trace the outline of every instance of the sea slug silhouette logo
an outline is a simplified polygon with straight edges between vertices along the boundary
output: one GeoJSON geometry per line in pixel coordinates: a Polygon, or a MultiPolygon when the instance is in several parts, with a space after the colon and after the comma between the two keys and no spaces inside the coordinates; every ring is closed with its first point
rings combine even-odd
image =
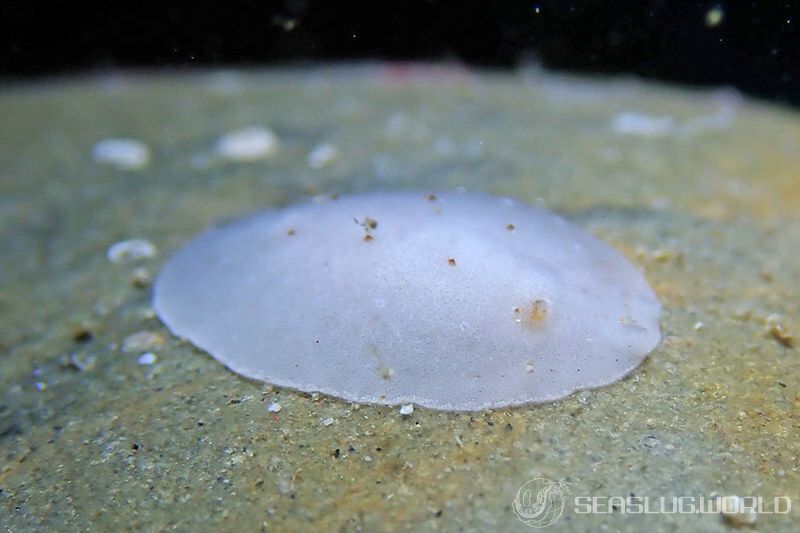
{"type": "Polygon", "coordinates": [[[553,481],[546,478],[535,478],[522,485],[517,493],[512,506],[514,512],[522,522],[529,526],[537,528],[543,528],[555,523],[562,514],[566,498],[565,493],[569,492],[569,483],[563,478],[558,481],[553,481]]]}

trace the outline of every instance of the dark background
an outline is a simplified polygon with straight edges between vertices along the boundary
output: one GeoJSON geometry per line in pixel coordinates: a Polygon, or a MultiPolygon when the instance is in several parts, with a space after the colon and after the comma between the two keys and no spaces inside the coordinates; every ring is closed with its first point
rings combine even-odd
{"type": "Polygon", "coordinates": [[[559,1],[352,1],[290,0],[216,4],[153,2],[37,2],[33,0],[0,0],[0,74],[3,78],[36,76],[117,67],[196,67],[362,59],[413,60],[455,60],[475,65],[506,69],[531,60],[559,70],[607,73],[625,73],[689,84],[729,84],[751,94],[800,105],[800,51],[797,27],[800,21],[794,1],[707,2],[652,0],[628,1],[595,0],[559,1]],[[709,18],[709,11],[722,16],[716,25],[709,18]]]}

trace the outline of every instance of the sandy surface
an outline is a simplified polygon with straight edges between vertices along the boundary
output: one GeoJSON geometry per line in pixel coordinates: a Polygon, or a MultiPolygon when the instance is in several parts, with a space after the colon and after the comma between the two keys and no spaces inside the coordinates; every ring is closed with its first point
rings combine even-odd
{"type": "Polygon", "coordinates": [[[123,75],[0,87],[0,451],[0,527],[14,529],[204,528],[241,526],[247,530],[531,530],[514,516],[511,504],[520,486],[532,478],[567,479],[570,491],[563,515],[549,530],[726,530],[733,526],[718,514],[578,514],[573,496],[648,497],[655,508],[659,497],[761,496],[769,510],[776,495],[792,498],[791,513],[758,515],[756,529],[791,532],[800,528],[800,260],[800,117],[794,111],[750,101],[728,91],[686,91],[629,80],[594,80],[554,76],[533,69],[509,74],[478,73],[451,66],[372,66],[300,70],[123,75]],[[458,186],[519,198],[557,211],[615,246],[643,269],[663,303],[662,343],[634,375],[605,389],[580,392],[553,404],[470,414],[417,410],[403,418],[396,408],[366,406],[274,388],[238,377],[206,355],[169,334],[152,313],[147,280],[179,245],[209,224],[263,207],[284,205],[317,194],[415,188],[439,190],[458,186]],[[214,147],[224,133],[253,126],[269,128],[277,137],[278,147],[253,161],[223,160],[214,147]],[[92,157],[93,148],[100,139],[133,138],[149,147],[149,160],[126,170],[92,157]],[[135,238],[147,239],[159,250],[156,256],[114,264],[105,255],[112,243],[135,238]],[[307,158],[323,142],[335,146],[337,156],[307,158]],[[141,330],[154,333],[145,344],[124,340],[141,330]],[[139,364],[143,351],[157,356],[152,364],[139,364]]]}

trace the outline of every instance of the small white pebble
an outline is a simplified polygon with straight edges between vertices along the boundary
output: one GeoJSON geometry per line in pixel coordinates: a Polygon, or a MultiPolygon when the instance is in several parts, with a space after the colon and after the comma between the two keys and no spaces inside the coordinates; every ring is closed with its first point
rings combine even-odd
{"type": "Polygon", "coordinates": [[[121,138],[111,138],[102,140],[95,144],[92,150],[92,156],[94,160],[100,163],[106,163],[111,164],[117,168],[123,170],[138,170],[147,166],[150,160],[150,150],[145,144],[138,140],[121,138]]]}
{"type": "Polygon", "coordinates": [[[267,410],[270,412],[276,413],[281,411],[282,407],[279,403],[275,402],[274,402],[269,405],[267,410]]]}
{"type": "Polygon", "coordinates": [[[138,364],[143,365],[150,365],[156,362],[157,357],[153,352],[148,352],[141,355],[137,360],[138,364]]]}
{"type": "Polygon", "coordinates": [[[148,269],[142,268],[136,268],[132,273],[131,277],[131,281],[134,286],[140,288],[145,288],[151,285],[152,281],[152,275],[148,269]]]}
{"type": "Polygon", "coordinates": [[[307,164],[314,169],[321,169],[330,165],[338,159],[339,155],[339,150],[333,145],[328,143],[324,143],[314,147],[307,157],[307,164]]]}
{"type": "Polygon", "coordinates": [[[153,349],[160,348],[164,343],[164,339],[163,335],[157,332],[147,331],[141,331],[130,335],[123,340],[122,347],[122,351],[126,353],[141,353],[149,351],[153,349]]]}
{"type": "Polygon", "coordinates": [[[704,323],[701,321],[699,321],[695,323],[693,327],[695,331],[698,331],[704,327],[704,323]]]}
{"type": "Polygon", "coordinates": [[[329,426],[333,424],[334,423],[334,419],[330,417],[329,417],[322,420],[322,424],[325,426],[329,426]]]}
{"type": "Polygon", "coordinates": [[[157,249],[150,241],[143,239],[130,239],[132,240],[121,241],[114,244],[107,249],[107,259],[113,263],[118,264],[136,260],[154,257],[157,253],[157,249]]]}
{"type": "Polygon", "coordinates": [[[67,360],[69,364],[80,371],[88,371],[94,369],[96,365],[96,357],[92,355],[88,355],[77,353],[72,353],[68,355],[67,360]]]}
{"type": "Polygon", "coordinates": [[[369,455],[365,456],[364,456],[363,460],[365,461],[363,462],[371,462],[372,460],[371,456],[367,456],[369,455]]]}
{"type": "Polygon", "coordinates": [[[755,524],[758,516],[756,510],[749,505],[744,498],[737,496],[723,496],[720,502],[720,511],[724,522],[736,526],[751,525],[755,524]]]}
{"type": "Polygon", "coordinates": [[[288,473],[281,473],[278,478],[277,485],[278,491],[282,494],[289,494],[293,492],[295,487],[293,477],[288,473]]]}
{"type": "Polygon", "coordinates": [[[401,406],[399,411],[401,415],[402,415],[406,416],[411,414],[415,411],[414,410],[413,404],[405,404],[401,406]]]}
{"type": "Polygon", "coordinates": [[[534,371],[534,367],[531,361],[525,364],[525,369],[527,373],[531,373],[534,371]]]}
{"type": "Polygon", "coordinates": [[[229,132],[221,137],[216,144],[216,151],[222,157],[232,161],[253,161],[267,158],[275,154],[278,148],[278,138],[275,133],[268,129],[261,127],[252,127],[229,132]]]}

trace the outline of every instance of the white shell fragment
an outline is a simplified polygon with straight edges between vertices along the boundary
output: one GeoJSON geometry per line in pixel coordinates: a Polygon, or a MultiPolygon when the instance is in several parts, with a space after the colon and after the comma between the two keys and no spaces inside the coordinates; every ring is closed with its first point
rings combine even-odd
{"type": "Polygon", "coordinates": [[[140,331],[126,337],[123,341],[121,349],[124,353],[141,353],[160,348],[164,345],[165,339],[160,333],[151,331],[140,331]]]}
{"type": "Polygon", "coordinates": [[[660,341],[659,302],[641,273],[615,250],[554,213],[508,199],[459,192],[431,195],[412,193],[368,193],[259,213],[205,232],[183,248],[165,265],[154,286],[154,308],[167,326],[243,376],[309,392],[319,391],[354,402],[418,405],[435,409],[472,410],[555,400],[576,390],[610,384],[633,370],[660,341]]]}
{"type": "Polygon", "coordinates": [[[242,162],[254,161],[267,158],[275,154],[278,148],[278,138],[275,133],[268,129],[261,127],[251,127],[233,131],[224,135],[217,141],[216,150],[220,156],[231,161],[242,162]]]}
{"type": "Polygon", "coordinates": [[[118,242],[109,247],[107,251],[107,257],[110,262],[118,264],[154,257],[157,253],[157,248],[150,241],[143,239],[132,239],[118,242]]]}
{"type": "Polygon", "coordinates": [[[148,164],[150,160],[150,151],[148,147],[140,141],[134,139],[118,138],[112,138],[98,141],[92,149],[92,156],[94,160],[100,163],[108,163],[122,170],[139,170],[145,168],[148,164]]]}
{"type": "Polygon", "coordinates": [[[154,364],[157,360],[157,356],[151,352],[147,352],[138,357],[137,361],[139,365],[150,365],[154,364]]]}

